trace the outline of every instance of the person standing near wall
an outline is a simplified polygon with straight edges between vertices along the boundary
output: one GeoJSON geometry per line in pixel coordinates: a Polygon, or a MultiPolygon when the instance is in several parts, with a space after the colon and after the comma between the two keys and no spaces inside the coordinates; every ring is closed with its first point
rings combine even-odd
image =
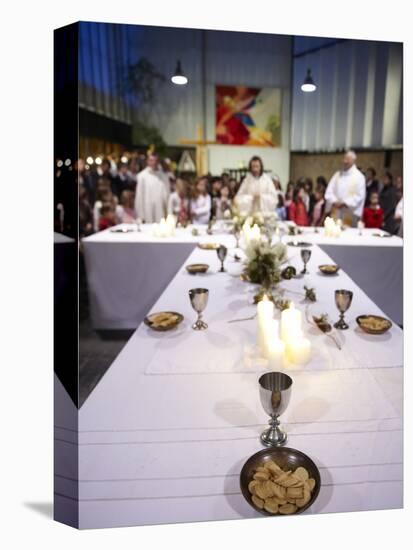
{"type": "Polygon", "coordinates": [[[235,198],[238,207],[243,214],[251,215],[259,212],[265,214],[274,212],[278,202],[278,195],[270,176],[264,173],[264,168],[263,163],[260,157],[254,155],[249,163],[248,173],[242,183],[235,198]]]}
{"type": "Polygon", "coordinates": [[[331,179],[327,187],[325,198],[327,205],[327,210],[331,215],[337,219],[341,219],[346,224],[355,227],[362,214],[366,193],[365,177],[357,167],[356,162],[357,157],[354,151],[349,150],[345,153],[343,159],[343,166],[341,170],[336,172],[331,179]]]}
{"type": "Polygon", "coordinates": [[[137,177],[137,185],[135,203],[135,209],[138,216],[147,223],[158,223],[166,214],[169,195],[169,182],[162,171],[159,168],[159,160],[157,154],[150,153],[147,158],[147,167],[139,173],[137,177]]]}

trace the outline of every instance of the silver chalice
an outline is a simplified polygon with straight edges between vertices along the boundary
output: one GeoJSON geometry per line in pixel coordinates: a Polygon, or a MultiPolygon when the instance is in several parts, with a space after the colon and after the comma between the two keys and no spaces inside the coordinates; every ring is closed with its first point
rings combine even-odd
{"type": "Polygon", "coordinates": [[[301,252],[301,258],[304,264],[304,269],[300,272],[303,274],[307,274],[307,264],[309,261],[311,257],[311,250],[307,249],[302,249],[301,252]]]}
{"type": "Polygon", "coordinates": [[[208,302],[209,290],[204,288],[195,288],[189,290],[189,296],[192,308],[197,312],[198,316],[197,321],[191,326],[195,330],[204,330],[208,328],[208,325],[202,319],[202,314],[208,302]]]}
{"type": "Polygon", "coordinates": [[[290,376],[280,372],[269,372],[262,375],[259,379],[259,387],[261,403],[265,411],[270,417],[269,423],[270,427],[261,434],[260,439],[262,444],[268,447],[277,446],[281,446],[285,444],[287,440],[287,433],[280,429],[280,422],[278,418],[286,409],[289,403],[291,393],[291,389],[293,381],[290,376]]]}
{"type": "Polygon", "coordinates": [[[220,272],[225,272],[224,263],[225,259],[227,255],[227,247],[223,246],[225,245],[220,245],[217,249],[217,254],[219,259],[221,263],[221,267],[219,271],[220,272]]]}
{"type": "Polygon", "coordinates": [[[345,330],[349,328],[349,325],[345,322],[344,318],[344,314],[349,308],[352,302],[353,292],[348,290],[340,289],[335,291],[335,302],[338,309],[340,313],[340,317],[338,321],[334,325],[334,327],[341,330],[345,330]]]}

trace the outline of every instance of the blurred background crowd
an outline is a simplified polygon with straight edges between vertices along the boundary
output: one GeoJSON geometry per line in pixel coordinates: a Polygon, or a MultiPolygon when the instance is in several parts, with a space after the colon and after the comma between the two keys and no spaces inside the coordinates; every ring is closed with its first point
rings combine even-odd
{"type": "MultiPolygon", "coordinates": [[[[206,224],[212,219],[218,220],[229,217],[236,209],[234,200],[243,180],[238,181],[227,173],[223,173],[218,176],[206,175],[196,177],[192,174],[178,173],[173,163],[167,158],[163,159],[151,152],[147,154],[126,152],[119,157],[103,157],[79,159],[74,167],[62,161],[57,161],[56,178],[64,180],[65,171],[76,170],[78,177],[79,217],[79,231],[81,237],[103,230],[120,223],[141,222],[157,222],[169,213],[175,215],[179,224],[206,224]]],[[[315,181],[307,177],[302,177],[296,181],[281,182],[275,173],[265,173],[270,177],[277,195],[275,211],[279,220],[290,220],[301,226],[322,226],[329,210],[325,195],[332,174],[318,176],[315,181]]],[[[360,218],[366,227],[382,229],[394,234],[402,235],[403,199],[403,182],[401,176],[386,172],[380,181],[376,176],[376,169],[371,166],[365,168],[358,166],[365,179],[365,200],[360,218]]],[[[57,205],[55,216],[55,230],[63,231],[65,211],[64,198],[57,205]]]]}

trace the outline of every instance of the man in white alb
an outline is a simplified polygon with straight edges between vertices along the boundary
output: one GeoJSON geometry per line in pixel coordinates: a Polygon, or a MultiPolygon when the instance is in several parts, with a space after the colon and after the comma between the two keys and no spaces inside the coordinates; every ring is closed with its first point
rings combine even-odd
{"type": "Polygon", "coordinates": [[[278,195],[271,177],[264,173],[264,168],[261,158],[254,156],[249,163],[249,170],[240,187],[235,198],[237,204],[240,211],[243,215],[251,215],[260,212],[264,214],[274,213],[278,202],[278,195]]]}
{"type": "Polygon", "coordinates": [[[326,211],[331,213],[336,219],[340,219],[345,223],[354,227],[362,215],[365,199],[366,191],[365,178],[361,171],[356,167],[356,154],[352,151],[348,151],[344,154],[343,161],[343,169],[335,173],[329,183],[325,195],[325,199],[327,203],[327,207],[326,211]]]}
{"type": "Polygon", "coordinates": [[[147,158],[147,167],[139,173],[137,177],[137,187],[135,201],[135,209],[138,217],[147,223],[158,223],[166,214],[169,195],[169,181],[166,175],[159,168],[159,160],[157,154],[150,153],[147,158]]]}

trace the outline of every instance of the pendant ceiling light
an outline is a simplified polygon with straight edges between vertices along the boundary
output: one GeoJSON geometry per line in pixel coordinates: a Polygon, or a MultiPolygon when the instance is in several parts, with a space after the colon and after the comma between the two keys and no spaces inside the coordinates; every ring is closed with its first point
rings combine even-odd
{"type": "Polygon", "coordinates": [[[317,88],[312,77],[311,73],[311,69],[308,69],[307,72],[306,78],[305,78],[303,83],[301,86],[301,90],[304,92],[314,92],[317,88]]]}
{"type": "Polygon", "coordinates": [[[178,60],[177,63],[176,69],[174,74],[171,78],[171,80],[174,84],[179,85],[186,85],[188,81],[188,79],[183,73],[180,60],[178,60]]]}

